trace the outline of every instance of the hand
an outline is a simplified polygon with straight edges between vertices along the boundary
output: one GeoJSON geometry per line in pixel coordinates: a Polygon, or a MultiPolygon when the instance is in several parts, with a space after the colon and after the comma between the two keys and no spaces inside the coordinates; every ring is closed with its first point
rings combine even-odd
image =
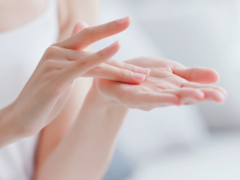
{"type": "Polygon", "coordinates": [[[93,87],[96,87],[97,92],[103,97],[107,99],[113,100],[129,108],[135,108],[145,110],[150,110],[157,107],[163,107],[171,105],[178,105],[185,104],[185,105],[198,103],[207,100],[216,101],[214,102],[222,103],[228,95],[225,90],[217,86],[205,85],[208,84],[217,82],[219,78],[217,72],[211,69],[199,67],[193,68],[187,68],[177,62],[155,58],[142,57],[127,61],[125,62],[127,63],[150,69],[151,73],[143,83],[139,84],[129,84],[111,81],[99,78],[95,78],[93,87]]]}
{"type": "MultiPolygon", "coordinates": [[[[142,68],[138,68],[134,66],[126,66],[122,63],[119,64],[114,61],[108,61],[119,49],[119,43],[115,43],[108,47],[96,53],[92,54],[83,51],[86,47],[95,42],[106,37],[116,34],[124,30],[130,25],[130,18],[125,18],[120,20],[115,21],[99,26],[85,29],[66,40],[65,41],[54,44],[47,49],[33,74],[22,91],[17,99],[10,105],[3,110],[5,119],[1,119],[1,132],[9,130],[24,137],[38,133],[38,132],[52,120],[47,118],[54,108],[55,113],[51,116],[54,117],[59,113],[65,102],[61,100],[61,104],[56,108],[54,107],[62,95],[70,89],[72,84],[75,79],[81,76],[95,76],[107,78],[115,80],[121,80],[127,82],[131,82],[139,83],[145,80],[146,74],[148,70],[142,68]],[[103,69],[108,69],[107,74],[103,69]],[[105,65],[99,65],[106,61],[105,65]],[[141,71],[140,74],[132,72],[137,72],[141,71]],[[143,74],[142,71],[146,71],[143,74]]],[[[0,146],[1,142],[6,139],[0,139],[0,146]]]]}
{"type": "MultiPolygon", "coordinates": [[[[136,66],[111,59],[110,59],[92,69],[83,75],[85,77],[98,77],[122,82],[131,83],[136,83],[138,84],[144,81],[147,75],[149,75],[150,71],[149,69],[145,68],[138,67],[136,66]]],[[[72,33],[72,35],[74,35],[87,28],[88,26],[84,22],[80,22],[76,24],[72,33]]],[[[83,51],[82,52],[82,56],[86,56],[91,54],[91,53],[83,51]]],[[[75,48],[77,47],[72,46],[73,49],[79,49],[79,47],[75,48]]],[[[127,18],[129,22],[131,20],[127,18]]]]}

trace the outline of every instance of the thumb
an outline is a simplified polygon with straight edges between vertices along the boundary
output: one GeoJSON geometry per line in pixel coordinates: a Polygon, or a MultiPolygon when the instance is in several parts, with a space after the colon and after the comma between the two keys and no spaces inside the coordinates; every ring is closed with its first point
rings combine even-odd
{"type": "Polygon", "coordinates": [[[175,74],[187,80],[188,81],[192,82],[208,84],[211,83],[216,83],[218,81],[219,77],[218,73],[215,70],[207,68],[199,67],[195,67],[193,68],[178,68],[174,69],[174,74],[175,74]]]}
{"type": "Polygon", "coordinates": [[[77,24],[75,25],[71,35],[72,36],[79,32],[88,27],[88,25],[84,22],[80,21],[82,22],[75,23],[77,24]]]}

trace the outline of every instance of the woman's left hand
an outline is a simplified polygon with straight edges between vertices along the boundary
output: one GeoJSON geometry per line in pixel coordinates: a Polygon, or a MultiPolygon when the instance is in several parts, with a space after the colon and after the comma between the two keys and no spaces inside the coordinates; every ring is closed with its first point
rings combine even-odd
{"type": "Polygon", "coordinates": [[[185,105],[198,103],[207,100],[209,100],[221,103],[227,98],[227,92],[223,89],[217,86],[207,85],[208,84],[217,82],[219,78],[217,72],[211,69],[199,67],[191,68],[187,68],[176,62],[169,60],[160,59],[158,58],[143,57],[127,61],[125,62],[127,63],[142,67],[151,69],[151,73],[143,83],[139,84],[127,84],[99,78],[95,78],[94,82],[94,86],[99,94],[105,98],[116,101],[129,108],[135,108],[145,110],[150,110],[157,107],[163,107],[171,105],[179,105],[183,104],[185,105]]]}

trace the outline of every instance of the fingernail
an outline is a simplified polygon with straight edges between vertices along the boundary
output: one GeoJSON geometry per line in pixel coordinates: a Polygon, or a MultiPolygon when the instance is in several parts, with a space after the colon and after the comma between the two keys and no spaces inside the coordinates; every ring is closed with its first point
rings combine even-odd
{"type": "Polygon", "coordinates": [[[145,80],[146,76],[146,75],[141,74],[137,73],[133,73],[133,77],[138,80],[145,80]]]}
{"type": "Polygon", "coordinates": [[[218,94],[220,98],[220,100],[221,102],[225,100],[226,98],[224,94],[220,93],[218,93],[218,94]]]}
{"type": "Polygon", "coordinates": [[[136,72],[138,73],[145,74],[149,74],[150,73],[150,69],[138,67],[136,67],[136,72]]]}
{"type": "Polygon", "coordinates": [[[129,17],[127,17],[123,18],[115,21],[119,24],[123,24],[128,21],[129,17]]]}
{"type": "Polygon", "coordinates": [[[226,98],[228,96],[228,92],[224,89],[222,87],[222,90],[226,98]]]}
{"type": "Polygon", "coordinates": [[[201,91],[199,92],[200,100],[202,100],[205,96],[205,94],[201,91]]]}
{"type": "Polygon", "coordinates": [[[117,41],[115,42],[106,48],[110,49],[116,46],[116,44],[120,43],[117,41]]]}
{"type": "Polygon", "coordinates": [[[85,28],[89,27],[87,23],[82,21],[78,23],[82,23],[80,24],[85,28]]]}

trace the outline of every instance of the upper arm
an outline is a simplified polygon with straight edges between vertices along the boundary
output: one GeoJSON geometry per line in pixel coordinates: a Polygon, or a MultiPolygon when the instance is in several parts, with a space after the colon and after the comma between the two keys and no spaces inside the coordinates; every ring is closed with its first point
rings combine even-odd
{"type": "MultiPolygon", "coordinates": [[[[47,126],[41,131],[40,138],[38,144],[36,158],[36,171],[46,159],[49,154],[53,151],[65,135],[73,123],[80,109],[86,95],[91,85],[91,80],[84,78],[78,78],[75,82],[74,86],[70,95],[65,105],[59,115],[47,126]]],[[[59,0],[59,24],[60,32],[59,41],[63,40],[69,37],[74,26],[78,21],[83,21],[90,25],[94,25],[96,21],[98,12],[97,13],[98,5],[98,0],[59,0]]]]}

